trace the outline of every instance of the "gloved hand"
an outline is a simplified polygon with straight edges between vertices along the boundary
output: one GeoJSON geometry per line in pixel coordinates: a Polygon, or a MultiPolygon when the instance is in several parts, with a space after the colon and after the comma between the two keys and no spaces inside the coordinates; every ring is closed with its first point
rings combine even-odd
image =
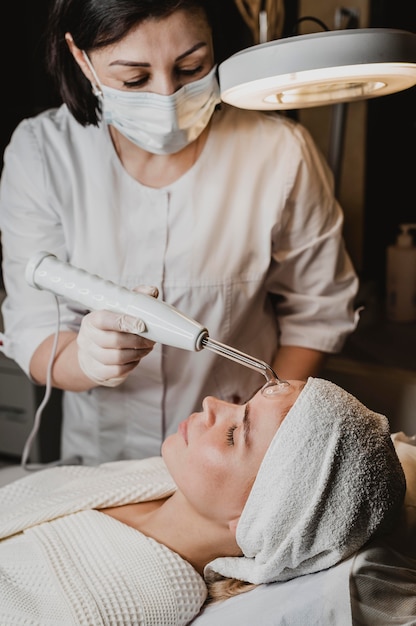
{"type": "MultiPolygon", "coordinates": [[[[96,384],[111,387],[120,385],[145,356],[151,352],[155,342],[137,335],[146,329],[143,321],[132,316],[103,310],[89,312],[82,320],[77,339],[79,365],[84,374],[96,384]]],[[[141,286],[132,290],[158,298],[158,291],[157,287],[141,286]]]]}

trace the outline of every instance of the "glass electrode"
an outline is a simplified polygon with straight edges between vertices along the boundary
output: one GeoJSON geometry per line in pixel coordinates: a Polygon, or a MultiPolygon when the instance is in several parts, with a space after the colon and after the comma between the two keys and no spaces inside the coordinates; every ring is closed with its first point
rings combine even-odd
{"type": "Polygon", "coordinates": [[[280,392],[282,386],[287,386],[289,383],[280,379],[271,367],[266,363],[229,346],[212,339],[206,336],[201,339],[202,346],[210,350],[227,358],[259,372],[265,376],[266,382],[262,389],[262,394],[266,396],[274,395],[280,392]]]}

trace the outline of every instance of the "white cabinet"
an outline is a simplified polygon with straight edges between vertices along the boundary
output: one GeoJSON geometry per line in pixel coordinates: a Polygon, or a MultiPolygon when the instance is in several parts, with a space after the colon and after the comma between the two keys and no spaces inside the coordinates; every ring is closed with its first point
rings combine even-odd
{"type": "MultiPolygon", "coordinates": [[[[33,384],[19,366],[13,361],[0,352],[0,456],[5,455],[20,458],[22,454],[26,441],[33,427],[36,412],[44,397],[45,388],[33,384]]],[[[57,390],[52,390],[51,396],[43,410],[39,430],[31,446],[29,461],[33,463],[44,463],[59,459],[61,419],[61,393],[57,390]]],[[[4,297],[4,291],[0,290],[0,307],[4,297]]],[[[0,313],[0,331],[4,330],[0,313]]]]}
{"type": "MultiPolygon", "coordinates": [[[[0,453],[20,457],[22,453],[26,440],[33,426],[37,403],[35,387],[16,363],[0,353],[0,453]]],[[[36,463],[39,459],[38,444],[35,439],[31,451],[30,460],[36,463]]]]}

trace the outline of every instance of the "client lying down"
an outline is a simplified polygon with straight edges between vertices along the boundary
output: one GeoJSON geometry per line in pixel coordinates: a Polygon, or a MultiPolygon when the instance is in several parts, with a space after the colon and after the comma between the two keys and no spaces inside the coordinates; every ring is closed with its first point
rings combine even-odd
{"type": "Polygon", "coordinates": [[[328,568],[351,555],[373,537],[388,532],[395,521],[405,493],[405,477],[390,437],[387,419],[363,406],[359,401],[334,384],[314,377],[305,382],[293,381],[269,396],[259,392],[243,405],[228,404],[212,397],[205,398],[202,412],[190,415],[162,445],[162,458],[110,462],[97,467],[70,466],[45,469],[0,488],[0,625],[5,626],[27,623],[33,625],[116,624],[136,625],[187,624],[199,611],[209,592],[215,600],[218,586],[223,590],[224,577],[255,584],[289,579],[328,568]]]}

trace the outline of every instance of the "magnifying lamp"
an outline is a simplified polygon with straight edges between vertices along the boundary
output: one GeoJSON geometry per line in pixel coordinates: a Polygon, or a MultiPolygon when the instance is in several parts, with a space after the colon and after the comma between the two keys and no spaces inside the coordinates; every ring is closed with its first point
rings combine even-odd
{"type": "Polygon", "coordinates": [[[377,28],[328,31],[284,38],[252,46],[233,55],[219,65],[219,78],[222,101],[242,109],[271,110],[298,109],[368,99],[386,95],[410,88],[416,84],[416,34],[402,30],[377,28]]]}

